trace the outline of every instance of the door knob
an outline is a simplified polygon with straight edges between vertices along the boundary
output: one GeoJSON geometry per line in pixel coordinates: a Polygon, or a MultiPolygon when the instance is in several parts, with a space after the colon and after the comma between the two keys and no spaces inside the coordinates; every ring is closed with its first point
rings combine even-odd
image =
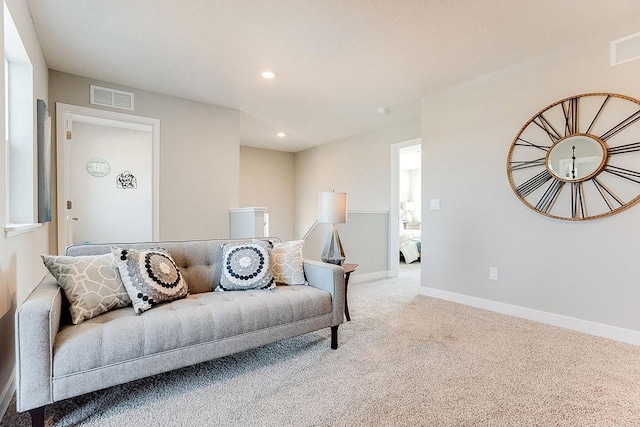
{"type": "Polygon", "coordinates": [[[79,218],[77,217],[72,217],[71,219],[74,221],[78,221],[79,218]]]}

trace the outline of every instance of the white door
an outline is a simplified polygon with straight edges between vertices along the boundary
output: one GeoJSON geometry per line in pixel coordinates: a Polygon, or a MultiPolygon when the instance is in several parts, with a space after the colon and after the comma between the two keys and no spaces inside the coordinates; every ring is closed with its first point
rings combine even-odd
{"type": "Polygon", "coordinates": [[[58,201],[57,205],[58,239],[58,253],[63,254],[67,245],[89,242],[94,243],[111,243],[159,240],[159,142],[160,121],[155,119],[65,104],[57,102],[57,163],[58,201]]]}
{"type": "Polygon", "coordinates": [[[146,241],[152,241],[152,146],[151,129],[140,130],[123,127],[116,127],[117,123],[99,124],[83,122],[81,117],[76,116],[73,121],[72,136],[68,143],[69,199],[71,203],[71,244],[146,241]]]}

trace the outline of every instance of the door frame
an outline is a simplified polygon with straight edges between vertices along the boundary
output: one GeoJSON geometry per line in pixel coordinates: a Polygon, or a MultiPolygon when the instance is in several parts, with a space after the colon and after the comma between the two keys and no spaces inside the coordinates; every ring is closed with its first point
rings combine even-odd
{"type": "Polygon", "coordinates": [[[152,241],[159,241],[159,177],[160,155],[160,120],[151,118],[67,104],[57,102],[56,107],[56,122],[57,186],[57,224],[58,254],[64,254],[66,247],[72,243],[69,239],[71,229],[68,224],[71,219],[67,212],[67,200],[69,200],[69,152],[66,135],[68,131],[72,131],[72,117],[77,116],[114,121],[123,123],[123,127],[135,125],[151,126],[152,147],[152,241]]]}
{"type": "Polygon", "coordinates": [[[389,272],[389,277],[398,277],[399,273],[399,257],[398,253],[399,249],[399,222],[400,214],[399,203],[400,181],[399,177],[400,173],[400,158],[399,153],[400,149],[405,147],[422,144],[422,138],[417,138],[390,145],[391,155],[391,174],[390,181],[391,185],[390,192],[389,241],[389,260],[388,264],[389,272]]]}

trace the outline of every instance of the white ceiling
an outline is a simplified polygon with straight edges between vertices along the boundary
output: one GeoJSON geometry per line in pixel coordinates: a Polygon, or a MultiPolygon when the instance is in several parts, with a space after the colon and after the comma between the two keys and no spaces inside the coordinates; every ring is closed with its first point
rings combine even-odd
{"type": "Polygon", "coordinates": [[[242,112],[241,144],[288,151],[297,151],[403,121],[419,120],[421,96],[455,84],[556,50],[595,35],[609,40],[640,31],[640,0],[215,0],[27,0],[50,69],[237,109],[242,112]],[[273,81],[263,80],[258,74],[267,67],[279,73],[273,81]],[[390,108],[386,116],[376,113],[381,105],[390,108]],[[275,135],[280,131],[288,133],[284,139],[275,135]]]}

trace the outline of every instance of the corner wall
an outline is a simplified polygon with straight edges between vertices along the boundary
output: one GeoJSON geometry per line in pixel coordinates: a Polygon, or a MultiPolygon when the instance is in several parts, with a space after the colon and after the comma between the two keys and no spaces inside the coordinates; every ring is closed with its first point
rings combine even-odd
{"type": "MultiPolygon", "coordinates": [[[[417,119],[415,122],[405,122],[316,147],[296,153],[295,174],[296,187],[295,194],[296,224],[295,232],[296,238],[301,238],[309,229],[317,219],[318,193],[324,191],[346,192],[348,196],[348,210],[354,213],[352,227],[349,223],[337,225],[348,262],[360,264],[360,268],[355,272],[354,276],[388,271],[388,219],[384,224],[380,222],[380,215],[388,216],[390,209],[390,183],[391,165],[390,148],[392,144],[417,138],[420,134],[420,124],[417,119]]],[[[314,230],[314,234],[305,244],[305,257],[319,259],[328,229],[321,224],[314,230]]]]}
{"type": "Polygon", "coordinates": [[[273,237],[278,237],[285,241],[294,240],[294,232],[295,210],[294,199],[295,181],[294,177],[295,165],[295,157],[294,153],[240,146],[240,207],[266,207],[269,215],[269,234],[273,237]]]}
{"type": "Polygon", "coordinates": [[[639,332],[640,270],[636,236],[640,235],[640,206],[636,206],[613,216],[591,221],[574,222],[555,220],[535,213],[520,202],[509,186],[506,170],[506,159],[511,142],[523,124],[534,114],[553,102],[572,95],[591,92],[613,92],[640,98],[640,60],[609,68],[608,40],[591,40],[569,50],[518,65],[465,83],[423,98],[422,115],[422,158],[423,240],[422,284],[427,294],[443,293],[449,297],[462,296],[533,310],[629,330],[639,332]],[[441,211],[428,210],[429,199],[441,199],[441,211]],[[499,281],[488,280],[488,267],[498,267],[499,281]]]}
{"type": "MultiPolygon", "coordinates": [[[[15,310],[44,275],[46,271],[39,257],[39,253],[47,253],[49,245],[48,238],[49,224],[46,224],[28,233],[6,238],[4,232],[0,230],[0,420],[4,413],[15,389],[14,377],[15,367],[14,323],[15,310]]],[[[36,152],[36,98],[48,100],[48,70],[31,18],[26,2],[22,0],[5,0],[8,6],[33,66],[34,90],[33,110],[34,142],[34,152],[36,152]]],[[[6,222],[6,178],[4,137],[0,141],[0,221],[3,229],[6,222]]],[[[4,102],[0,102],[0,131],[4,136],[4,102]]],[[[4,99],[4,83],[0,87],[0,99],[4,99]]],[[[2,11],[0,7],[0,29],[3,25],[2,11]]],[[[4,67],[0,67],[0,74],[4,82],[4,67]]],[[[4,32],[0,31],[0,41],[4,32]]]]}

